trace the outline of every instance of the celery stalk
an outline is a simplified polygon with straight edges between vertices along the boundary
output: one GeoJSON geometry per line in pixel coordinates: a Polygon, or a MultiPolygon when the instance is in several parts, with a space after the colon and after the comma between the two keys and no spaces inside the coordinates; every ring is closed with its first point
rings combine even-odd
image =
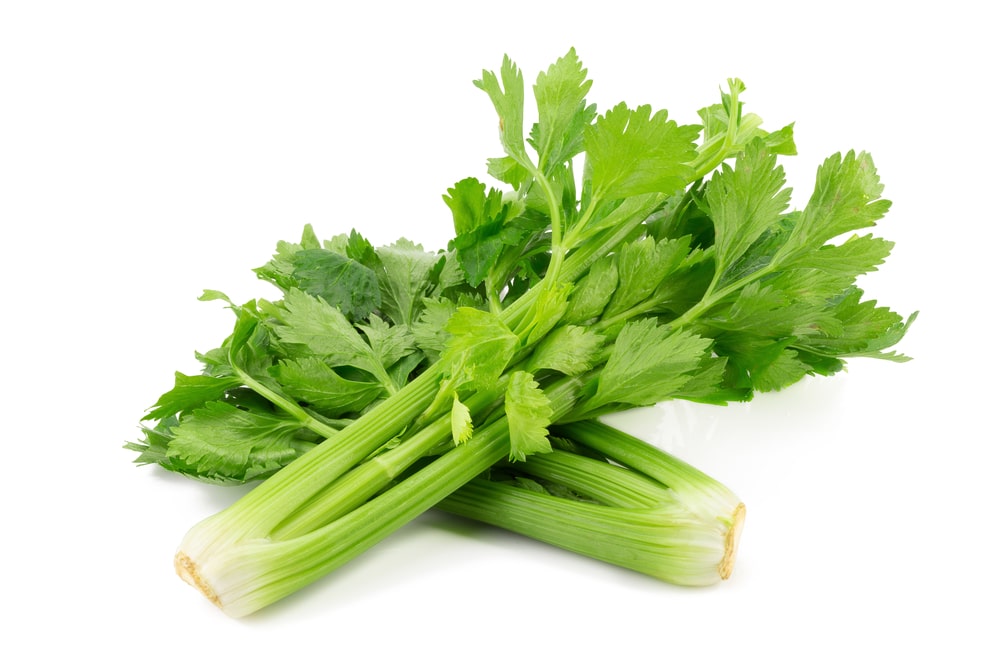
{"type": "Polygon", "coordinates": [[[504,528],[559,547],[679,585],[707,586],[729,578],[733,570],[746,507],[728,488],[692,466],[644,442],[597,421],[570,424],[559,428],[561,435],[608,458],[597,459],[568,451],[537,454],[526,462],[506,469],[513,481],[474,480],[439,503],[438,507],[448,512],[504,528]],[[553,483],[583,497],[553,496],[545,488],[553,483]],[[532,483],[521,484],[522,475],[532,483]]]}
{"type": "MultiPolygon", "coordinates": [[[[279,501],[269,505],[260,502],[258,492],[268,485],[273,497],[294,496],[303,483],[296,474],[280,474],[298,466],[299,459],[232,506],[196,524],[184,537],[174,559],[177,574],[230,616],[241,617],[273,603],[343,565],[431,507],[499,461],[509,452],[509,428],[506,415],[501,413],[489,423],[478,428],[469,441],[433,459],[430,463],[372,498],[368,484],[338,484],[333,493],[342,503],[326,497],[321,504],[328,512],[316,512],[307,502],[299,508],[279,501]],[[298,510],[309,514],[300,524],[295,518],[298,510]]],[[[553,384],[546,393],[557,414],[567,414],[576,400],[582,382],[576,378],[566,378],[553,384]]],[[[435,439],[429,434],[439,434],[444,441],[448,417],[441,417],[414,436],[426,444],[435,439]]],[[[392,449],[368,462],[377,466],[378,459],[396,451],[392,449]]]]}

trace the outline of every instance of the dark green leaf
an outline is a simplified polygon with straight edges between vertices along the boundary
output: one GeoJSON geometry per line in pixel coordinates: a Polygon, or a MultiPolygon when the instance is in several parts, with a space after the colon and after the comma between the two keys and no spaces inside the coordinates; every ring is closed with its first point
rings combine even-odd
{"type": "Polygon", "coordinates": [[[176,371],[174,387],[159,398],[152,408],[142,419],[147,420],[158,420],[172,415],[189,411],[210,401],[221,400],[227,391],[240,385],[240,379],[231,376],[223,377],[213,377],[204,375],[190,376],[176,371]]]}
{"type": "Polygon", "coordinates": [[[211,402],[184,417],[172,431],[174,436],[167,449],[167,456],[182,461],[198,474],[245,480],[267,476],[296,458],[304,444],[296,437],[301,425],[279,417],[245,411],[224,402],[211,402]]]}
{"type": "Polygon", "coordinates": [[[381,305],[381,297],[375,272],[358,262],[342,255],[325,249],[310,249],[297,252],[292,258],[292,278],[297,288],[309,294],[322,298],[328,303],[338,308],[352,320],[362,320],[381,305]]]}
{"type": "Polygon", "coordinates": [[[348,413],[361,412],[372,403],[385,395],[385,390],[380,384],[373,382],[348,380],[342,377],[317,357],[303,357],[305,358],[284,360],[271,371],[286,393],[296,400],[309,405],[327,417],[338,417],[348,413]]]}

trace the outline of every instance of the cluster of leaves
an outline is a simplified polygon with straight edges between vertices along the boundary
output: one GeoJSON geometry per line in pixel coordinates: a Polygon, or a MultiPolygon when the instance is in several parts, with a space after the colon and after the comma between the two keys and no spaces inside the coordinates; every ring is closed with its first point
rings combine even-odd
{"type": "Polygon", "coordinates": [[[601,115],[584,99],[592,83],[572,50],[539,76],[534,88],[539,118],[524,135],[524,78],[510,59],[475,83],[497,107],[504,156],[488,160],[488,171],[507,191],[470,178],[459,181],[443,198],[453,217],[456,234],[446,250],[432,253],[405,239],[377,249],[356,231],[321,243],[308,226],[299,243],[279,243],[275,256],[256,273],[282,290],[282,299],[237,305],[216,291],[202,298],[224,300],[237,316],[234,332],[219,348],[199,356],[206,366],[201,376],[176,375],[175,386],[148,412],[142,441],[128,445],[141,453],[138,460],[216,483],[240,483],[267,476],[371,410],[423,373],[435,373],[441,387],[426,416],[450,412],[454,444],[465,443],[481,421],[501,407],[510,424],[511,461],[550,449],[547,426],[674,398],[716,402],[748,399],[754,392],[781,389],[808,374],[834,374],[854,355],[903,360],[887,351],[899,341],[911,322],[863,297],[855,279],[881,265],[893,244],[872,235],[848,235],[876,224],[889,207],[868,154],[833,155],[819,168],[813,195],[801,211],[789,210],[791,194],[776,156],[795,154],[791,125],[771,134],[760,129],[760,119],[742,111],[742,83],[732,80],[720,103],[701,109],[702,126],[679,124],[647,106],[630,108],[623,103],[601,115]],[[575,378],[579,386],[570,405],[554,405],[546,391],[564,378],[575,378]],[[483,410],[470,408],[470,396],[486,392],[483,410]]]}
{"type": "MultiPolygon", "coordinates": [[[[255,273],[282,290],[281,300],[254,300],[238,306],[220,291],[205,291],[201,300],[223,300],[236,315],[235,330],[218,348],[197,356],[204,364],[202,375],[175,374],[175,384],[145,415],[144,441],[128,445],[141,452],[138,463],[157,463],[170,470],[217,483],[241,483],[268,476],[395,392],[442,350],[447,335],[438,324],[448,319],[456,302],[444,295],[462,282],[453,261],[442,253],[431,253],[404,239],[377,249],[355,231],[321,243],[308,225],[298,243],[280,242],[273,258],[255,273]]],[[[476,303],[476,295],[464,289],[458,299],[476,303]]]]}

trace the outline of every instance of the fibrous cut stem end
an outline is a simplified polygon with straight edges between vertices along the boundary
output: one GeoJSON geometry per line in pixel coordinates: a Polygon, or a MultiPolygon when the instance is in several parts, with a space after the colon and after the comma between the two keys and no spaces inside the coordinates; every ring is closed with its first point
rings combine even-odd
{"type": "Polygon", "coordinates": [[[740,538],[746,513],[746,509],[744,503],[739,503],[733,513],[731,526],[725,538],[724,554],[719,566],[719,573],[722,580],[726,580],[731,576],[735,563],[740,538]]]}
{"type": "Polygon", "coordinates": [[[222,608],[222,605],[218,595],[214,591],[201,576],[198,571],[196,563],[182,551],[178,551],[175,556],[174,561],[175,570],[180,578],[193,587],[197,589],[217,607],[222,608]]]}

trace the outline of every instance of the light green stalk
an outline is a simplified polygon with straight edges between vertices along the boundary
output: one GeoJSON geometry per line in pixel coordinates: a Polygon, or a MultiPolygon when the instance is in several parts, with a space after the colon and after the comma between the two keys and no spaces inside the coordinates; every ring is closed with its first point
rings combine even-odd
{"type": "Polygon", "coordinates": [[[732,573],[746,508],[730,489],[684,462],[640,440],[594,420],[559,427],[559,434],[609,458],[597,459],[562,450],[534,456],[508,471],[516,478],[523,475],[538,485],[519,485],[504,481],[475,480],[437,504],[445,511],[495,525],[574,552],[680,585],[707,586],[728,578],[732,573]],[[540,489],[553,483],[582,495],[585,499],[551,495],[540,489]]]}
{"type": "MultiPolygon", "coordinates": [[[[506,456],[509,449],[507,417],[501,413],[496,419],[478,429],[469,441],[432,460],[429,464],[350,511],[313,529],[285,529],[286,536],[278,539],[264,530],[251,537],[245,529],[246,515],[236,505],[197,524],[185,537],[175,557],[175,567],[179,575],[230,616],[241,617],[279,600],[341,566],[423,512],[506,456]]],[[[554,384],[546,393],[557,415],[566,414],[575,402],[581,383],[578,379],[568,378],[554,384]]],[[[279,503],[268,508],[254,507],[259,525],[285,527],[295,524],[295,514],[279,503]]],[[[349,494],[352,490],[345,487],[341,491],[349,494]]]]}

